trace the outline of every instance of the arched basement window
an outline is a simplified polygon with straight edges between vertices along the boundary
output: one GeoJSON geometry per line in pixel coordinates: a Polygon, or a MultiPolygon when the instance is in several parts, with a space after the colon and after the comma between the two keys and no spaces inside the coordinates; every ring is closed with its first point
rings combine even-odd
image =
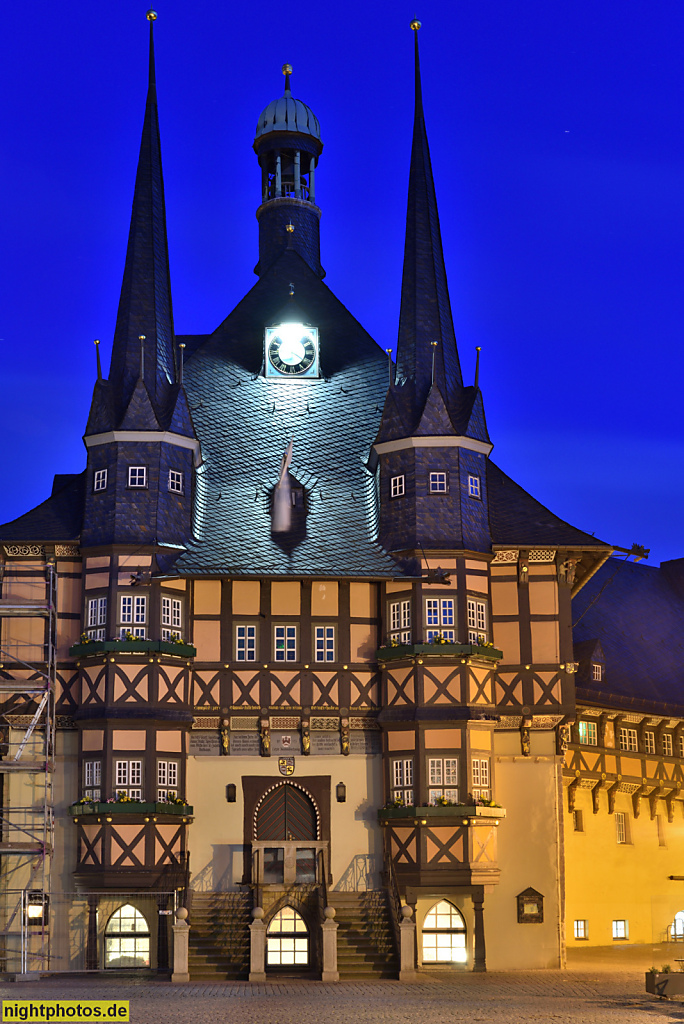
{"type": "Polygon", "coordinates": [[[676,913],[675,917],[670,929],[671,938],[680,941],[684,941],[684,910],[676,913]]]}
{"type": "Polygon", "coordinates": [[[105,932],[105,968],[145,968],[150,966],[150,934],[147,922],[143,914],[128,903],[113,913],[107,924],[105,932]]]}
{"type": "Polygon", "coordinates": [[[465,922],[459,911],[449,901],[441,900],[427,914],[423,925],[422,936],[423,963],[465,963],[467,959],[465,922]]]}
{"type": "Polygon", "coordinates": [[[308,966],[309,960],[309,938],[307,926],[301,916],[291,907],[285,907],[276,914],[268,925],[267,934],[267,966],[308,966]]]}

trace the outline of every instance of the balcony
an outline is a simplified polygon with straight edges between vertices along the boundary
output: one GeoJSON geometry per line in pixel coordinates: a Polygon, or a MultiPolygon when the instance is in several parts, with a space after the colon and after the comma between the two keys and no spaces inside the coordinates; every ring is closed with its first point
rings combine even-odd
{"type": "Polygon", "coordinates": [[[501,660],[504,652],[492,646],[475,644],[467,644],[431,643],[429,644],[405,644],[393,646],[385,646],[378,649],[376,653],[377,660],[381,662],[419,657],[433,657],[457,659],[466,659],[472,657],[481,658],[493,662],[501,660]]]}
{"type": "MultiPolygon", "coordinates": [[[[492,819],[496,825],[500,819],[506,818],[506,810],[501,807],[492,807],[484,805],[459,805],[446,805],[414,806],[383,808],[378,810],[378,819],[381,824],[394,819],[428,819],[455,818],[459,820],[459,824],[469,824],[462,819],[492,819]]],[[[422,820],[420,824],[426,824],[422,820]]]]}
{"type": "Polygon", "coordinates": [[[196,648],[190,644],[167,641],[134,638],[123,640],[92,640],[75,644],[70,649],[70,656],[77,658],[87,658],[100,656],[104,654],[151,654],[156,653],[186,659],[196,657],[196,648]]]}
{"type": "Polygon", "coordinates": [[[77,822],[80,817],[86,817],[90,820],[96,820],[100,817],[111,818],[118,818],[122,815],[171,816],[185,818],[193,815],[194,811],[193,806],[187,804],[159,803],[136,801],[125,801],[82,803],[75,803],[69,806],[68,812],[77,822]]]}

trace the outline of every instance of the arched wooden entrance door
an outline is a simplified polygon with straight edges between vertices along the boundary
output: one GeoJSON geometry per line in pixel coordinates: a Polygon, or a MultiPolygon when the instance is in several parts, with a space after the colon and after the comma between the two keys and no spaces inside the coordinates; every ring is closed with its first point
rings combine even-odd
{"type": "Polygon", "coordinates": [[[316,812],[312,801],[302,790],[288,783],[278,786],[266,794],[257,811],[256,828],[256,839],[260,841],[268,840],[293,842],[318,840],[318,833],[316,812]]]}

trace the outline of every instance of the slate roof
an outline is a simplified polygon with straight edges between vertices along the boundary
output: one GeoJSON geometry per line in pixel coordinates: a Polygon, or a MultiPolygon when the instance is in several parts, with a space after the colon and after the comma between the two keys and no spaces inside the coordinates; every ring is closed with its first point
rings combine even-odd
{"type": "Polygon", "coordinates": [[[197,538],[176,563],[180,573],[281,574],[327,576],[394,576],[400,571],[376,541],[377,515],[374,476],[366,467],[387,386],[387,356],[297,253],[289,249],[279,258],[211,336],[188,340],[185,384],[204,463],[198,474],[197,538]],[[287,299],[290,281],[294,284],[296,301],[319,328],[322,380],[295,381],[268,380],[262,376],[264,326],[273,322],[287,299]],[[271,534],[270,501],[282,457],[290,440],[294,440],[291,474],[305,488],[306,524],[304,536],[271,534]]]}
{"type": "Polygon", "coordinates": [[[604,564],[573,600],[574,635],[576,656],[580,664],[576,679],[578,699],[620,708],[649,711],[662,714],[684,714],[684,566],[681,561],[665,563],[659,568],[614,557],[604,564]],[[590,660],[601,660],[601,654],[605,664],[604,679],[598,683],[591,680],[590,660]]]}
{"type": "Polygon", "coordinates": [[[517,484],[488,458],[487,463],[487,486],[489,505],[490,531],[493,545],[530,546],[605,548],[611,547],[594,536],[570,525],[554,514],[517,484]]]}
{"type": "Polygon", "coordinates": [[[25,514],[10,522],[0,526],[0,541],[30,540],[35,542],[46,541],[79,541],[84,510],[86,471],[79,474],[60,474],[56,476],[52,496],[25,514]]]}

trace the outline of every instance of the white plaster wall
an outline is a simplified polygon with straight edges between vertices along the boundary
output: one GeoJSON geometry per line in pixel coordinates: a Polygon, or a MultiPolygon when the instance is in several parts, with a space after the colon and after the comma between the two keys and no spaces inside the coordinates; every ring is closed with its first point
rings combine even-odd
{"type": "MultiPolygon", "coordinates": [[[[244,807],[241,776],[260,776],[282,780],[278,767],[278,758],[190,756],[187,765],[187,793],[194,810],[194,822],[189,828],[191,887],[197,891],[225,891],[238,888],[243,875],[244,807]],[[236,784],[236,803],[226,802],[226,787],[229,782],[236,784]]],[[[329,776],[331,789],[331,870],[333,878],[331,889],[341,891],[358,887],[380,887],[380,872],[382,868],[382,834],[377,822],[377,810],[382,804],[382,759],[380,755],[325,756],[297,757],[293,782],[300,776],[329,776]],[[346,803],[337,803],[334,788],[340,781],[346,785],[346,803]]]]}

